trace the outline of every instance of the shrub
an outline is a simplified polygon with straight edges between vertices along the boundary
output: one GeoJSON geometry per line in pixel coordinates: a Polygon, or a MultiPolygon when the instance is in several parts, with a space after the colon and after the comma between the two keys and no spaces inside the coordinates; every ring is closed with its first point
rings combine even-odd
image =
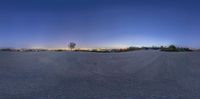
{"type": "Polygon", "coordinates": [[[126,50],[128,51],[132,51],[139,50],[142,48],[136,47],[130,47],[126,50]]]}
{"type": "Polygon", "coordinates": [[[0,51],[17,51],[15,49],[9,48],[2,48],[4,49],[0,49],[0,51]]]}
{"type": "Polygon", "coordinates": [[[179,48],[174,45],[170,45],[169,47],[161,47],[161,51],[174,52],[180,52],[193,51],[191,49],[187,48],[180,48],[182,47],[179,48]]]}

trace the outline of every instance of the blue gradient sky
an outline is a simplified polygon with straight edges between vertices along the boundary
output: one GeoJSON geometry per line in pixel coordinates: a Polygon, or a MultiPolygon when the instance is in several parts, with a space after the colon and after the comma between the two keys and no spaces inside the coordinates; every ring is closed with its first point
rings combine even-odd
{"type": "Polygon", "coordinates": [[[200,48],[200,38],[200,2],[196,0],[129,0],[0,0],[0,47],[30,48],[30,47],[53,48],[60,48],[67,47],[67,43],[71,41],[76,42],[79,47],[99,48],[100,47],[116,47],[139,46],[150,46],[154,45],[158,46],[162,45],[175,44],[179,46],[191,47],[196,48],[200,48]]]}

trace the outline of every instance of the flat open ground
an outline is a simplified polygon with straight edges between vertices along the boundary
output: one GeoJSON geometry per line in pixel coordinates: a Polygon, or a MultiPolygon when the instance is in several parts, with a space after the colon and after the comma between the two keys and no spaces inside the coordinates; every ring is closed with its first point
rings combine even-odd
{"type": "Polygon", "coordinates": [[[133,51],[135,52],[117,53],[110,53],[64,52],[0,52],[0,99],[200,99],[200,52],[175,52],[171,53],[167,52],[151,51],[133,51]]]}

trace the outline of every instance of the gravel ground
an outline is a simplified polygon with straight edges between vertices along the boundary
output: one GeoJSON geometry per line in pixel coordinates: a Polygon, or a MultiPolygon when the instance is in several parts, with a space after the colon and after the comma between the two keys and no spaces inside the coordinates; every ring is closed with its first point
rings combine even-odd
{"type": "Polygon", "coordinates": [[[200,52],[172,52],[146,51],[133,51],[135,52],[117,53],[104,53],[70,52],[0,52],[0,99],[200,99],[200,52]]]}

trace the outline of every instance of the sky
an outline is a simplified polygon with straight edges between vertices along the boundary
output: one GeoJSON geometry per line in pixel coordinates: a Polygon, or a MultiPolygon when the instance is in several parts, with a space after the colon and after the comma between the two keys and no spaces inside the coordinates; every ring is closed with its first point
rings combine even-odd
{"type": "Polygon", "coordinates": [[[79,48],[119,48],[131,46],[157,46],[173,44],[184,47],[200,48],[200,1],[196,0],[0,0],[0,48],[4,47],[21,48],[66,48],[69,42],[75,42],[79,48]]]}

